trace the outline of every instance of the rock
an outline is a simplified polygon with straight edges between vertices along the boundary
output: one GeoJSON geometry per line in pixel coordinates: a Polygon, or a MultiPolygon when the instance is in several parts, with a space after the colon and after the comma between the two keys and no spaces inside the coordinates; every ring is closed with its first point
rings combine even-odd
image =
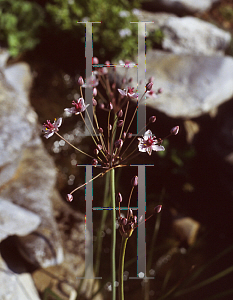
{"type": "MultiPolygon", "coordinates": [[[[209,113],[216,109],[219,105],[227,101],[233,97],[233,57],[211,56],[202,56],[180,55],[173,54],[160,51],[148,51],[146,57],[147,61],[146,78],[154,77],[154,90],[162,87],[163,93],[155,99],[151,97],[146,100],[147,105],[164,113],[169,116],[176,118],[182,118],[186,119],[198,117],[204,114],[209,113]]],[[[130,68],[128,75],[133,78],[132,86],[136,86],[136,71],[130,68]]]]}
{"type": "Polygon", "coordinates": [[[214,25],[196,18],[192,17],[185,17],[181,18],[175,17],[171,17],[166,20],[164,24],[161,28],[164,35],[164,38],[162,42],[162,49],[170,51],[177,54],[183,54],[206,55],[223,55],[226,49],[229,47],[231,39],[231,34],[219,28],[214,25]]]}
{"type": "Polygon", "coordinates": [[[8,268],[6,264],[2,259],[0,256],[0,270],[1,268],[0,277],[1,288],[0,291],[0,299],[15,300],[39,300],[40,298],[37,291],[35,287],[31,276],[29,273],[25,273],[19,274],[13,272],[8,268]]]}
{"type": "Polygon", "coordinates": [[[61,263],[63,259],[63,251],[60,236],[53,215],[53,209],[50,200],[50,196],[55,187],[56,177],[56,170],[52,160],[46,152],[39,137],[37,121],[37,116],[30,104],[28,96],[30,87],[32,83],[32,78],[28,64],[23,63],[19,63],[9,66],[5,66],[4,62],[8,57],[4,54],[3,58],[0,57],[1,65],[4,66],[1,70],[0,91],[0,164],[1,171],[0,180],[0,196],[38,215],[41,220],[41,223],[36,231],[26,236],[18,237],[18,246],[24,257],[32,263],[45,267],[52,265],[61,263]]]}
{"type": "Polygon", "coordinates": [[[40,139],[38,139],[38,142],[23,151],[22,159],[13,180],[5,186],[1,193],[2,196],[11,199],[11,201],[39,215],[41,219],[41,224],[35,232],[27,236],[18,238],[20,250],[24,257],[32,263],[45,267],[52,265],[61,263],[63,260],[63,251],[60,236],[57,230],[57,226],[53,216],[53,209],[50,200],[50,196],[54,188],[56,177],[56,171],[52,160],[46,153],[40,139]]]}
{"type": "Polygon", "coordinates": [[[144,7],[148,9],[156,10],[160,10],[177,14],[188,14],[186,13],[193,14],[199,12],[199,13],[204,12],[210,9],[214,3],[219,2],[219,0],[153,0],[155,1],[146,2],[144,3],[144,7]]]}
{"type": "Polygon", "coordinates": [[[1,198],[0,199],[0,241],[11,235],[16,235],[23,236],[27,235],[33,231],[37,228],[41,221],[39,216],[29,211],[11,203],[1,198]]]}
{"type": "Polygon", "coordinates": [[[6,175],[6,177],[1,176],[0,186],[9,180],[18,166],[18,162],[22,154],[22,150],[35,134],[37,119],[37,115],[31,107],[28,98],[29,88],[32,82],[32,78],[30,76],[30,71],[28,65],[21,63],[15,67],[13,66],[1,70],[2,77],[0,81],[0,154],[0,168],[6,175]]]}
{"type": "MultiPolygon", "coordinates": [[[[161,43],[161,48],[177,54],[211,55],[224,55],[225,50],[230,46],[231,37],[230,33],[221,29],[214,25],[194,17],[184,17],[180,18],[174,15],[166,13],[152,13],[141,10],[140,9],[139,20],[142,21],[154,22],[152,23],[146,23],[146,30],[152,35],[157,30],[161,30],[164,36],[161,43]]],[[[143,29],[142,35],[146,34],[143,29]]]]}
{"type": "MultiPolygon", "coordinates": [[[[33,278],[36,286],[39,291],[42,292],[48,287],[55,293],[62,298],[65,295],[71,299],[71,295],[75,294],[75,290],[77,290],[81,281],[79,277],[83,277],[85,269],[85,218],[81,213],[73,211],[66,202],[63,201],[55,190],[52,197],[55,216],[58,221],[58,226],[64,245],[64,260],[62,264],[55,266],[51,266],[46,269],[46,273],[39,269],[33,273],[33,278]],[[56,278],[49,276],[49,274],[56,274],[56,278]]],[[[83,295],[85,299],[89,299],[88,295],[92,289],[97,290],[98,286],[97,282],[92,279],[84,280],[80,293],[79,298],[83,295]]],[[[100,293],[92,299],[99,300],[104,299],[100,293]]]]}

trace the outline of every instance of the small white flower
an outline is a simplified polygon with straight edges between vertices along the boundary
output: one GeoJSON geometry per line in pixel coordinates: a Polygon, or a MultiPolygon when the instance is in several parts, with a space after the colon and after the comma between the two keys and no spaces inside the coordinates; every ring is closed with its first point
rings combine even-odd
{"type": "Polygon", "coordinates": [[[165,149],[163,146],[159,145],[158,146],[158,141],[155,136],[153,138],[151,130],[147,130],[144,135],[143,138],[138,138],[139,142],[138,147],[140,152],[146,152],[150,155],[152,154],[152,150],[155,151],[164,151],[165,149]]]}

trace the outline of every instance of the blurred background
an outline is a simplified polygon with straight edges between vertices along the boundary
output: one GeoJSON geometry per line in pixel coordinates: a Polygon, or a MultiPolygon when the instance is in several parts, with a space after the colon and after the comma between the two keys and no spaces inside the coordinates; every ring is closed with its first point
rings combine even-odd
{"type": "MultiPolygon", "coordinates": [[[[59,133],[82,150],[90,153],[94,150],[90,137],[82,138],[83,124],[80,118],[64,116],[64,108],[71,106],[71,102],[80,96],[77,81],[80,75],[85,77],[85,25],[76,23],[85,21],[102,22],[93,26],[93,54],[102,65],[107,61],[118,63],[120,59],[137,62],[138,46],[138,33],[137,24],[129,22],[150,21],[146,27],[146,49],[147,57],[146,78],[154,77],[154,90],[161,88],[163,93],[147,100],[147,119],[154,114],[158,119],[149,127],[157,137],[166,137],[173,126],[180,125],[180,134],[164,141],[166,152],[139,156],[138,163],[155,165],[146,169],[146,185],[147,217],[157,204],[163,204],[163,210],[159,217],[150,219],[146,224],[146,235],[148,274],[153,280],[129,280],[137,274],[137,236],[136,231],[128,242],[126,254],[125,297],[137,299],[232,299],[233,245],[233,68],[233,5],[232,0],[174,1],[163,0],[145,1],[70,0],[28,1],[0,0],[0,242],[0,299],[5,299],[6,295],[11,295],[11,299],[76,299],[106,299],[110,299],[111,286],[109,265],[110,259],[111,223],[109,215],[99,237],[101,212],[94,212],[94,249],[101,242],[101,257],[98,261],[100,265],[98,274],[103,280],[83,282],[76,278],[83,276],[85,265],[84,251],[85,247],[84,217],[85,213],[85,189],[81,189],[74,194],[74,201],[67,206],[65,195],[85,181],[85,169],[75,165],[90,164],[89,160],[54,136],[47,140],[41,137],[42,124],[47,120],[64,117],[59,133]]],[[[131,189],[130,182],[137,171],[134,167],[116,170],[116,191],[121,193],[126,204],[131,189]]],[[[103,177],[93,182],[93,206],[101,206],[103,202],[105,182],[103,177]]],[[[135,85],[136,69],[131,68],[129,74],[135,85]]],[[[137,197],[135,192],[132,205],[136,207],[137,197]]],[[[105,114],[99,108],[98,114],[101,119],[105,114]]],[[[119,254],[120,239],[118,235],[117,250],[119,254]]],[[[131,114],[136,106],[132,103],[131,114]]]]}

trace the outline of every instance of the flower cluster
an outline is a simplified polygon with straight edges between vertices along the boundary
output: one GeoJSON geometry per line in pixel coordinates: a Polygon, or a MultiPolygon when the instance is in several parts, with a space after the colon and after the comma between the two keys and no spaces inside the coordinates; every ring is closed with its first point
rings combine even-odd
{"type": "MultiPolygon", "coordinates": [[[[121,90],[117,88],[116,82],[111,83],[109,79],[109,70],[110,62],[106,62],[105,66],[98,67],[98,59],[93,57],[93,61],[97,66],[91,77],[86,79],[86,84],[81,76],[78,80],[80,87],[80,93],[81,97],[72,102],[72,108],[66,108],[65,111],[71,114],[80,115],[85,125],[86,123],[83,114],[85,112],[90,120],[88,109],[89,104],[85,104],[82,91],[82,88],[91,87],[93,91],[92,107],[93,111],[94,123],[91,123],[92,128],[87,128],[93,140],[95,147],[93,155],[88,154],[75,147],[58,134],[59,128],[62,123],[62,117],[52,123],[48,120],[43,126],[43,131],[45,138],[49,138],[55,133],[60,138],[65,141],[76,150],[90,157],[94,166],[100,166],[108,170],[126,165],[128,159],[137,156],[141,152],[145,152],[151,155],[153,151],[165,151],[162,145],[163,139],[157,139],[152,133],[150,129],[146,130],[148,125],[155,122],[156,116],[151,116],[148,123],[145,127],[145,132],[143,137],[138,137],[138,145],[136,146],[134,142],[137,137],[132,135],[130,128],[138,108],[137,106],[131,119],[127,122],[130,100],[137,99],[139,104],[145,95],[151,92],[153,83],[151,78],[145,88],[145,94],[138,100],[138,93],[134,91],[134,87],[128,87],[128,90],[124,89],[124,85],[132,82],[123,77],[121,90]],[[107,128],[103,129],[99,124],[97,116],[97,105],[100,100],[98,109],[101,109],[107,112],[107,128]],[[107,102],[102,95],[96,88],[100,82],[105,89],[107,97],[107,102]],[[99,97],[98,102],[95,98],[98,94],[99,97]]],[[[174,135],[178,133],[179,127],[175,126],[170,132],[169,136],[174,135]]],[[[131,217],[130,225],[132,228],[133,220],[131,217]]],[[[71,195],[67,200],[72,201],[71,195]]],[[[116,68],[113,68],[113,72],[116,72],[116,68]]]]}

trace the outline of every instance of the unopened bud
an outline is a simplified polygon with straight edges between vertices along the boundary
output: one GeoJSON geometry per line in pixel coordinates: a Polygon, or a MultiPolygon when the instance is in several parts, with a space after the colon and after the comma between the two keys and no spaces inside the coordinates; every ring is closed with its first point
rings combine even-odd
{"type": "Polygon", "coordinates": [[[134,216],[134,222],[136,225],[137,221],[137,216],[134,216]]]}
{"type": "Polygon", "coordinates": [[[98,164],[98,160],[97,159],[93,159],[92,161],[92,165],[97,165],[98,164]]]}
{"type": "Polygon", "coordinates": [[[121,109],[119,112],[118,110],[117,117],[120,118],[123,116],[123,111],[121,109]]]}
{"type": "Polygon", "coordinates": [[[154,123],[156,120],[156,116],[151,116],[149,119],[149,121],[150,123],[154,123]]]}
{"type": "Polygon", "coordinates": [[[109,105],[109,109],[112,110],[113,109],[113,105],[110,101],[109,105]]]}
{"type": "Polygon", "coordinates": [[[133,217],[133,213],[132,209],[129,209],[129,219],[133,217]]]}
{"type": "Polygon", "coordinates": [[[132,186],[137,186],[138,184],[138,176],[134,176],[131,181],[132,186]]]}
{"type": "Polygon", "coordinates": [[[121,193],[118,193],[116,199],[117,202],[122,202],[122,197],[121,193]]]}
{"type": "Polygon", "coordinates": [[[123,123],[124,123],[123,120],[118,120],[117,125],[117,127],[122,127],[123,123]]]}
{"type": "Polygon", "coordinates": [[[97,147],[100,152],[102,149],[102,145],[98,144],[97,147]]]}
{"type": "Polygon", "coordinates": [[[98,130],[99,133],[102,134],[103,134],[103,129],[100,127],[98,130]]]}
{"type": "Polygon", "coordinates": [[[153,82],[148,82],[146,85],[146,91],[150,91],[151,90],[153,86],[153,82]]]}
{"type": "Polygon", "coordinates": [[[162,209],[162,205],[157,205],[154,209],[154,213],[160,213],[162,209]]]}
{"type": "Polygon", "coordinates": [[[93,107],[94,106],[98,105],[97,104],[97,103],[96,99],[92,98],[93,107]]]}
{"type": "Polygon", "coordinates": [[[172,135],[177,135],[179,131],[179,126],[176,126],[174,127],[170,130],[170,132],[172,135]]]}
{"type": "Polygon", "coordinates": [[[97,94],[97,90],[94,86],[93,91],[93,96],[95,97],[97,94]]]}
{"type": "Polygon", "coordinates": [[[127,225],[127,218],[122,218],[121,223],[124,227],[125,226],[127,225]]]}
{"type": "Polygon", "coordinates": [[[123,132],[123,139],[127,138],[126,137],[126,132],[123,132]]]}
{"type": "Polygon", "coordinates": [[[78,83],[81,87],[84,83],[84,81],[81,75],[78,80],[78,83]]]}
{"type": "Polygon", "coordinates": [[[105,108],[104,103],[102,103],[99,105],[100,109],[104,109],[105,108]]]}
{"type": "Polygon", "coordinates": [[[94,154],[97,155],[98,155],[99,151],[97,148],[95,149],[94,150],[94,154]]]}
{"type": "Polygon", "coordinates": [[[74,197],[70,194],[68,194],[66,195],[66,199],[68,202],[72,202],[73,198],[74,197]]]}
{"type": "Polygon", "coordinates": [[[115,143],[115,147],[117,148],[121,148],[123,145],[123,140],[121,139],[117,140],[115,143]]]}
{"type": "Polygon", "coordinates": [[[128,139],[132,138],[132,133],[128,133],[127,136],[127,138],[130,138],[128,139]]]}
{"type": "Polygon", "coordinates": [[[93,57],[92,59],[92,63],[95,64],[99,64],[99,61],[97,57],[93,57]]]}
{"type": "Polygon", "coordinates": [[[109,125],[109,129],[111,132],[112,128],[112,125],[110,123],[109,125]]]}
{"type": "Polygon", "coordinates": [[[105,64],[106,66],[110,66],[111,62],[110,64],[110,61],[106,61],[105,64]]]}

